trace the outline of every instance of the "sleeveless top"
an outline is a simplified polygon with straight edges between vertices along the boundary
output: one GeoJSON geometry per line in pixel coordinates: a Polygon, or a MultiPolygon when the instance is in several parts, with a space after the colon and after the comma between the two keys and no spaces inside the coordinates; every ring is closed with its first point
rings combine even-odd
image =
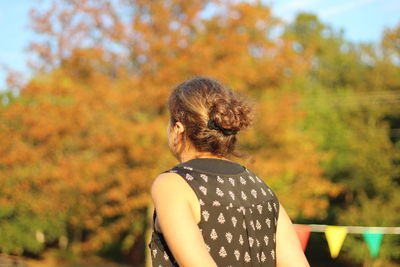
{"type": "MultiPolygon", "coordinates": [[[[211,158],[196,158],[180,164],[165,172],[174,172],[180,175],[190,186],[196,194],[200,204],[201,212],[201,219],[198,225],[204,239],[206,247],[218,267],[239,266],[276,266],[276,253],[275,255],[277,222],[279,211],[279,201],[273,191],[255,174],[240,164],[226,160],[211,158]]],[[[156,209],[153,213],[153,228],[151,240],[148,244],[150,250],[153,267],[160,267],[179,266],[170,250],[162,233],[155,230],[156,209]]]]}

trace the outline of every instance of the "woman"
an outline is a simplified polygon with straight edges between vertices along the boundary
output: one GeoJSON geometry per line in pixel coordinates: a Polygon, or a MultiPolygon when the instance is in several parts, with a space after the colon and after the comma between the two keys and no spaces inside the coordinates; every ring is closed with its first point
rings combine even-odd
{"type": "Polygon", "coordinates": [[[241,97],[211,78],[196,77],[177,86],[172,92],[168,101],[170,119],[167,128],[168,141],[171,152],[181,163],[159,175],[154,181],[151,187],[151,195],[155,208],[153,215],[153,232],[149,245],[153,266],[209,267],[214,266],[309,266],[289,217],[273,192],[256,174],[237,163],[228,159],[231,155],[238,156],[235,152],[236,134],[251,124],[251,108],[241,97]]]}

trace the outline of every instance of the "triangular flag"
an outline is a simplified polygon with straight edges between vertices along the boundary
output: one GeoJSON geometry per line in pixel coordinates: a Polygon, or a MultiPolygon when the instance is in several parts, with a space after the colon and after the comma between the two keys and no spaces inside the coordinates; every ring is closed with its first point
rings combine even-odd
{"type": "Polygon", "coordinates": [[[325,233],[329,248],[331,255],[332,258],[336,258],[338,255],[340,251],[347,234],[347,229],[346,227],[336,226],[326,226],[325,231],[325,233]]]}
{"type": "Polygon", "coordinates": [[[374,259],[377,255],[378,255],[381,242],[382,241],[383,233],[377,232],[375,232],[369,231],[368,230],[362,234],[367,243],[371,254],[374,259]]]}
{"type": "Polygon", "coordinates": [[[303,251],[305,251],[309,239],[310,233],[310,226],[308,225],[301,225],[295,224],[295,229],[299,238],[303,251]]]}

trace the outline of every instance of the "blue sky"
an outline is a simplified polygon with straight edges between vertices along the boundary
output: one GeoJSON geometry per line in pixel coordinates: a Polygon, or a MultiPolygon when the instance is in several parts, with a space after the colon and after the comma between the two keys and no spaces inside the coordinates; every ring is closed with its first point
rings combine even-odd
{"type": "MultiPolygon", "coordinates": [[[[323,22],[329,24],[335,28],[344,30],[346,39],[357,42],[378,42],[385,27],[393,27],[400,24],[400,0],[264,0],[264,2],[272,6],[273,12],[276,16],[283,18],[286,21],[291,21],[295,15],[300,11],[316,13],[323,22]]],[[[4,65],[23,73],[28,79],[29,73],[26,63],[28,56],[26,49],[30,41],[35,39],[35,35],[30,31],[28,14],[30,9],[34,7],[39,7],[47,1],[29,0],[0,0],[0,34],[1,38],[0,47],[0,67],[4,65]]],[[[0,90],[4,89],[4,71],[0,69],[0,90]]]]}

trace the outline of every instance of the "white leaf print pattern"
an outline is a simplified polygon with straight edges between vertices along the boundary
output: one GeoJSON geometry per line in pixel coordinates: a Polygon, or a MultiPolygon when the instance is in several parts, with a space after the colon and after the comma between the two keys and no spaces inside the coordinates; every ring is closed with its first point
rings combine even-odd
{"type": "Polygon", "coordinates": [[[268,204],[268,209],[271,213],[272,209],[272,207],[269,201],[268,204]]]}
{"type": "Polygon", "coordinates": [[[254,242],[254,239],[251,237],[249,237],[249,243],[250,247],[252,247],[254,242]]]}
{"type": "Polygon", "coordinates": [[[207,188],[203,186],[200,186],[199,188],[201,192],[205,195],[207,194],[207,188]]]}
{"type": "MultiPolygon", "coordinates": [[[[216,186],[216,195],[213,194],[213,189],[205,184],[197,184],[198,188],[202,193],[203,197],[209,195],[211,199],[203,201],[199,198],[200,205],[204,208],[204,205],[211,205],[221,212],[215,213],[202,210],[202,218],[206,221],[214,222],[220,224],[228,223],[229,227],[236,228],[233,230],[229,230],[222,225],[220,226],[227,230],[218,233],[218,228],[210,230],[202,231],[204,235],[210,234],[211,240],[221,240],[225,239],[227,243],[221,243],[219,248],[206,245],[208,251],[218,250],[220,256],[224,258],[233,255],[239,261],[241,259],[251,265],[251,261],[256,261],[255,257],[257,256],[258,262],[262,265],[260,261],[262,256],[264,263],[272,258],[276,258],[276,254],[272,249],[266,250],[261,253],[264,246],[263,242],[271,246],[273,240],[271,235],[266,235],[263,241],[263,236],[256,238],[252,236],[242,234],[238,237],[237,234],[242,233],[247,231],[251,233],[250,229],[255,230],[262,230],[263,233],[266,229],[265,227],[267,224],[269,228],[274,227],[272,213],[268,213],[268,209],[271,212],[277,211],[278,207],[274,199],[264,202],[261,197],[266,196],[270,197],[273,193],[266,185],[260,185],[260,192],[257,188],[257,182],[264,183],[260,179],[251,172],[245,173],[245,175],[235,177],[223,176],[217,176],[217,182],[212,181],[215,176],[207,176],[210,174],[191,173],[184,173],[189,181],[213,182],[216,186]],[[254,189],[250,187],[245,189],[239,188],[243,191],[237,191],[234,187],[237,181],[240,188],[248,182],[248,186],[254,186],[254,189]],[[255,204],[246,206],[246,207],[241,206],[242,200],[247,201],[254,201],[255,204]],[[232,214],[224,213],[225,208],[232,207],[232,214]],[[248,246],[252,248],[258,247],[259,253],[253,253],[248,246]],[[245,220],[244,214],[247,212],[253,215],[245,220]],[[234,244],[238,245],[238,239],[242,249],[238,248],[235,250],[234,244]],[[235,227],[240,226],[240,220],[243,224],[244,231],[240,228],[235,227]],[[235,212],[239,205],[240,207],[238,213],[235,212]],[[226,196],[227,202],[221,199],[226,196]],[[269,215],[269,218],[263,218],[261,217],[269,215]],[[243,242],[243,238],[249,241],[243,242]],[[271,244],[268,243],[271,238],[271,244]],[[233,248],[229,247],[231,243],[233,248]],[[214,199],[212,199],[212,195],[214,195],[214,199]],[[222,184],[226,181],[225,185],[222,184]],[[235,216],[231,216],[235,213],[235,216]]],[[[163,251],[158,251],[159,257],[164,253],[164,258],[167,259],[168,255],[163,251]]],[[[230,265],[235,266],[232,262],[225,265],[227,267],[230,265]]],[[[257,231],[253,234],[259,233],[257,231]]]]}
{"type": "Polygon", "coordinates": [[[221,197],[224,195],[223,191],[219,188],[217,186],[216,190],[216,194],[221,197]]]}
{"type": "Polygon", "coordinates": [[[165,251],[164,252],[164,259],[167,260],[169,259],[169,257],[165,251]]]}
{"type": "Polygon", "coordinates": [[[268,218],[266,219],[266,223],[268,227],[269,229],[271,225],[271,220],[268,218]]]}
{"type": "Polygon", "coordinates": [[[240,254],[239,250],[235,250],[234,253],[235,256],[237,261],[239,260],[240,254]]]}
{"type": "Polygon", "coordinates": [[[259,231],[262,227],[259,221],[257,219],[256,222],[256,227],[259,231]]]}
{"type": "Polygon", "coordinates": [[[227,256],[227,253],[224,247],[222,246],[219,251],[219,255],[224,258],[225,257],[227,256]]]}
{"type": "Polygon", "coordinates": [[[156,257],[157,251],[158,250],[154,249],[152,250],[153,254],[152,252],[154,259],[156,257]]]}
{"type": "Polygon", "coordinates": [[[231,218],[233,226],[236,227],[237,220],[236,217],[232,216],[234,217],[231,218]]]}
{"type": "Polygon", "coordinates": [[[208,182],[208,176],[204,174],[200,174],[200,177],[206,182],[208,182]]]}
{"type": "Polygon", "coordinates": [[[250,224],[253,229],[254,231],[255,229],[255,228],[253,220],[252,221],[251,219],[250,224]]]}
{"type": "Polygon", "coordinates": [[[213,240],[217,239],[218,236],[215,230],[216,229],[212,229],[210,236],[212,240],[213,238],[213,240]]]}
{"type": "Polygon", "coordinates": [[[221,204],[219,201],[215,200],[213,202],[213,206],[220,206],[221,204]]]}
{"type": "Polygon", "coordinates": [[[188,166],[184,166],[183,168],[189,170],[193,170],[193,168],[188,166]]]}
{"type": "MultiPolygon", "coordinates": [[[[263,183],[254,173],[249,172],[244,175],[235,177],[223,176],[216,176],[217,181],[214,183],[215,176],[208,176],[208,173],[202,174],[189,172],[184,174],[189,181],[195,181],[207,182],[203,184],[196,184],[204,200],[199,198],[200,205],[204,208],[204,205],[211,205],[215,207],[214,210],[218,210],[218,214],[211,211],[202,210],[202,219],[219,224],[223,224],[227,221],[227,226],[235,230],[229,230],[223,225],[220,226],[226,229],[224,232],[218,232],[218,228],[212,229],[212,227],[202,233],[205,235],[210,234],[211,240],[226,240],[225,244],[221,243],[219,247],[213,247],[206,244],[208,252],[215,250],[214,253],[218,251],[220,256],[225,258],[234,254],[235,259],[251,264],[251,261],[255,262],[257,257],[259,265],[266,264],[267,259],[276,258],[276,253],[272,249],[265,250],[261,253],[264,247],[264,241],[270,246],[274,246],[272,236],[269,235],[265,236],[268,241],[263,240],[263,236],[258,237],[241,234],[239,238],[237,234],[249,232],[251,234],[251,229],[262,230],[263,233],[266,229],[265,227],[267,224],[269,228],[274,227],[272,213],[268,213],[268,209],[271,212],[277,211],[278,207],[274,198],[264,202],[261,197],[266,196],[270,197],[273,193],[268,187],[263,184],[260,187],[260,191],[256,188],[258,185],[257,181],[263,183]],[[241,206],[237,214],[235,209],[242,204],[243,200],[255,202],[245,207],[241,206]],[[214,184],[216,189],[207,186],[208,179],[214,184]],[[223,212],[225,208],[232,207],[231,214],[223,212]],[[238,191],[234,188],[236,181],[242,191],[238,191]],[[244,214],[247,212],[253,215],[245,220],[244,214]],[[253,249],[259,250],[259,253],[252,253],[249,247],[253,249]],[[242,189],[248,181],[250,188],[242,189]],[[234,245],[238,246],[238,240],[242,248],[235,248],[234,245]],[[244,231],[239,227],[242,220],[244,231]],[[267,221],[261,217],[268,215],[267,221]],[[210,199],[205,199],[206,195],[210,195],[210,199]],[[263,263],[260,262],[260,257],[263,257],[263,263]],[[222,200],[222,197],[226,197],[226,201],[222,200]],[[243,238],[248,240],[243,243],[243,238]],[[271,244],[268,243],[270,238],[271,244]],[[254,189],[252,188],[254,184],[254,189]]],[[[162,258],[162,253],[167,261],[168,255],[164,251],[158,251],[158,258],[162,258]]],[[[232,262],[225,264],[226,267],[233,266],[237,266],[232,262]]],[[[257,230],[254,234],[258,233],[257,230]]]]}
{"type": "Polygon", "coordinates": [[[225,236],[229,244],[230,243],[231,243],[233,237],[231,233],[229,232],[227,232],[225,236]]]}
{"type": "Polygon", "coordinates": [[[239,242],[242,246],[244,242],[244,241],[242,236],[240,233],[239,240],[239,242]]]}
{"type": "Polygon", "coordinates": [[[260,188],[261,191],[264,196],[266,196],[266,192],[262,189],[264,188],[260,188]]]}
{"type": "Polygon", "coordinates": [[[262,214],[262,205],[257,205],[257,208],[260,214],[262,214]]]}
{"type": "Polygon", "coordinates": [[[274,195],[271,189],[269,188],[268,187],[268,191],[272,197],[274,195]]]}
{"type": "Polygon", "coordinates": [[[267,246],[268,246],[269,240],[268,236],[266,234],[264,237],[264,241],[266,245],[267,246]]]}
{"type": "Polygon", "coordinates": [[[202,213],[203,217],[205,221],[208,221],[209,216],[209,212],[207,210],[203,210],[202,213]]]}
{"type": "Polygon", "coordinates": [[[266,259],[266,257],[263,251],[261,254],[261,260],[263,263],[266,259]]]}
{"type": "Polygon", "coordinates": [[[222,213],[221,212],[218,218],[218,222],[222,224],[225,222],[225,219],[222,213]]]}
{"type": "Polygon", "coordinates": [[[247,262],[248,262],[252,259],[251,258],[248,252],[246,251],[244,256],[244,260],[247,262]]]}
{"type": "Polygon", "coordinates": [[[275,258],[275,254],[274,250],[271,250],[271,255],[274,260],[275,258]]]}

